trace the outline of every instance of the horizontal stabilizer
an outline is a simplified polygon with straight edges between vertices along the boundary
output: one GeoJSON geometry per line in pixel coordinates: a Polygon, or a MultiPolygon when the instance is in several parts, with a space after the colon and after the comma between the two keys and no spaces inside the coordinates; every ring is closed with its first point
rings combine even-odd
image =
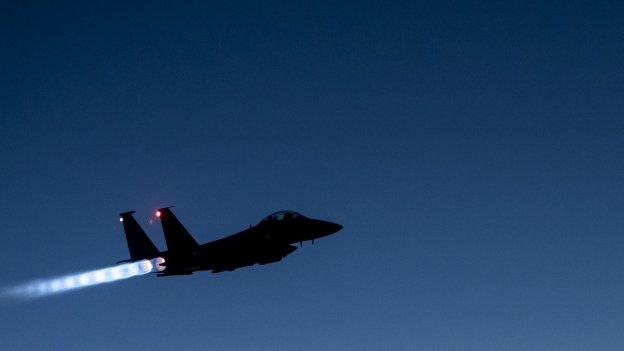
{"type": "Polygon", "coordinates": [[[160,277],[170,276],[185,275],[191,275],[194,273],[191,271],[187,271],[189,272],[182,272],[164,273],[158,273],[157,276],[160,277]]]}

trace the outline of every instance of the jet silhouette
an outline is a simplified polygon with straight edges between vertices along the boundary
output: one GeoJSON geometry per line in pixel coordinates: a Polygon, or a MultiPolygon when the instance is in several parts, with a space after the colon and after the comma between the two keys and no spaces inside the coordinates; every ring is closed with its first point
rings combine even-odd
{"type": "Polygon", "coordinates": [[[142,260],[149,260],[153,262],[159,276],[188,275],[196,271],[209,271],[216,273],[258,264],[262,265],[279,261],[297,249],[296,244],[334,234],[343,228],[341,225],[327,221],[309,218],[293,211],[278,211],[264,218],[256,225],[232,235],[200,245],[175,216],[169,207],[156,210],[156,216],[160,219],[168,250],[159,251],[133,216],[134,211],[120,213],[130,254],[130,259],[118,262],[132,262],[142,260]]]}

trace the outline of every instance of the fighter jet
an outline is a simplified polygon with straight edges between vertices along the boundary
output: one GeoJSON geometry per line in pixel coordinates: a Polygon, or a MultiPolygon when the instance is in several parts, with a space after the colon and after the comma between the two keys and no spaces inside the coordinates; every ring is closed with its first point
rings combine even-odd
{"type": "Polygon", "coordinates": [[[327,221],[309,218],[294,211],[281,211],[273,213],[263,219],[256,225],[229,236],[200,245],[176,217],[169,207],[156,210],[155,214],[161,223],[168,250],[159,251],[133,216],[134,211],[120,213],[120,219],[124,228],[130,255],[130,259],[118,262],[131,262],[149,259],[153,264],[158,276],[189,275],[197,271],[223,272],[257,264],[263,265],[280,261],[297,249],[297,242],[301,246],[304,241],[310,241],[336,233],[342,229],[341,225],[327,221]]]}

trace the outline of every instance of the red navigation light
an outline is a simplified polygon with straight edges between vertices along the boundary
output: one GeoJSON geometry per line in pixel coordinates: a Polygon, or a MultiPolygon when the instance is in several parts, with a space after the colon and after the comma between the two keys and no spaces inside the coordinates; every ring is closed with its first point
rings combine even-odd
{"type": "Polygon", "coordinates": [[[161,216],[161,212],[160,211],[156,211],[155,215],[157,216],[155,217],[160,217],[161,216]]]}

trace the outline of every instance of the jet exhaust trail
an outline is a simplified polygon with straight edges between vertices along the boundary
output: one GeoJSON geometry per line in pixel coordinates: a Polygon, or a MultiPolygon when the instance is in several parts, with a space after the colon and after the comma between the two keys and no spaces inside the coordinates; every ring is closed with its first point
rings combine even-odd
{"type": "Polygon", "coordinates": [[[53,295],[84,288],[117,281],[143,275],[152,272],[159,272],[165,269],[165,259],[158,257],[151,260],[143,260],[79,273],[75,273],[53,278],[35,280],[22,284],[4,289],[1,294],[6,297],[18,299],[38,298],[53,295]]]}

